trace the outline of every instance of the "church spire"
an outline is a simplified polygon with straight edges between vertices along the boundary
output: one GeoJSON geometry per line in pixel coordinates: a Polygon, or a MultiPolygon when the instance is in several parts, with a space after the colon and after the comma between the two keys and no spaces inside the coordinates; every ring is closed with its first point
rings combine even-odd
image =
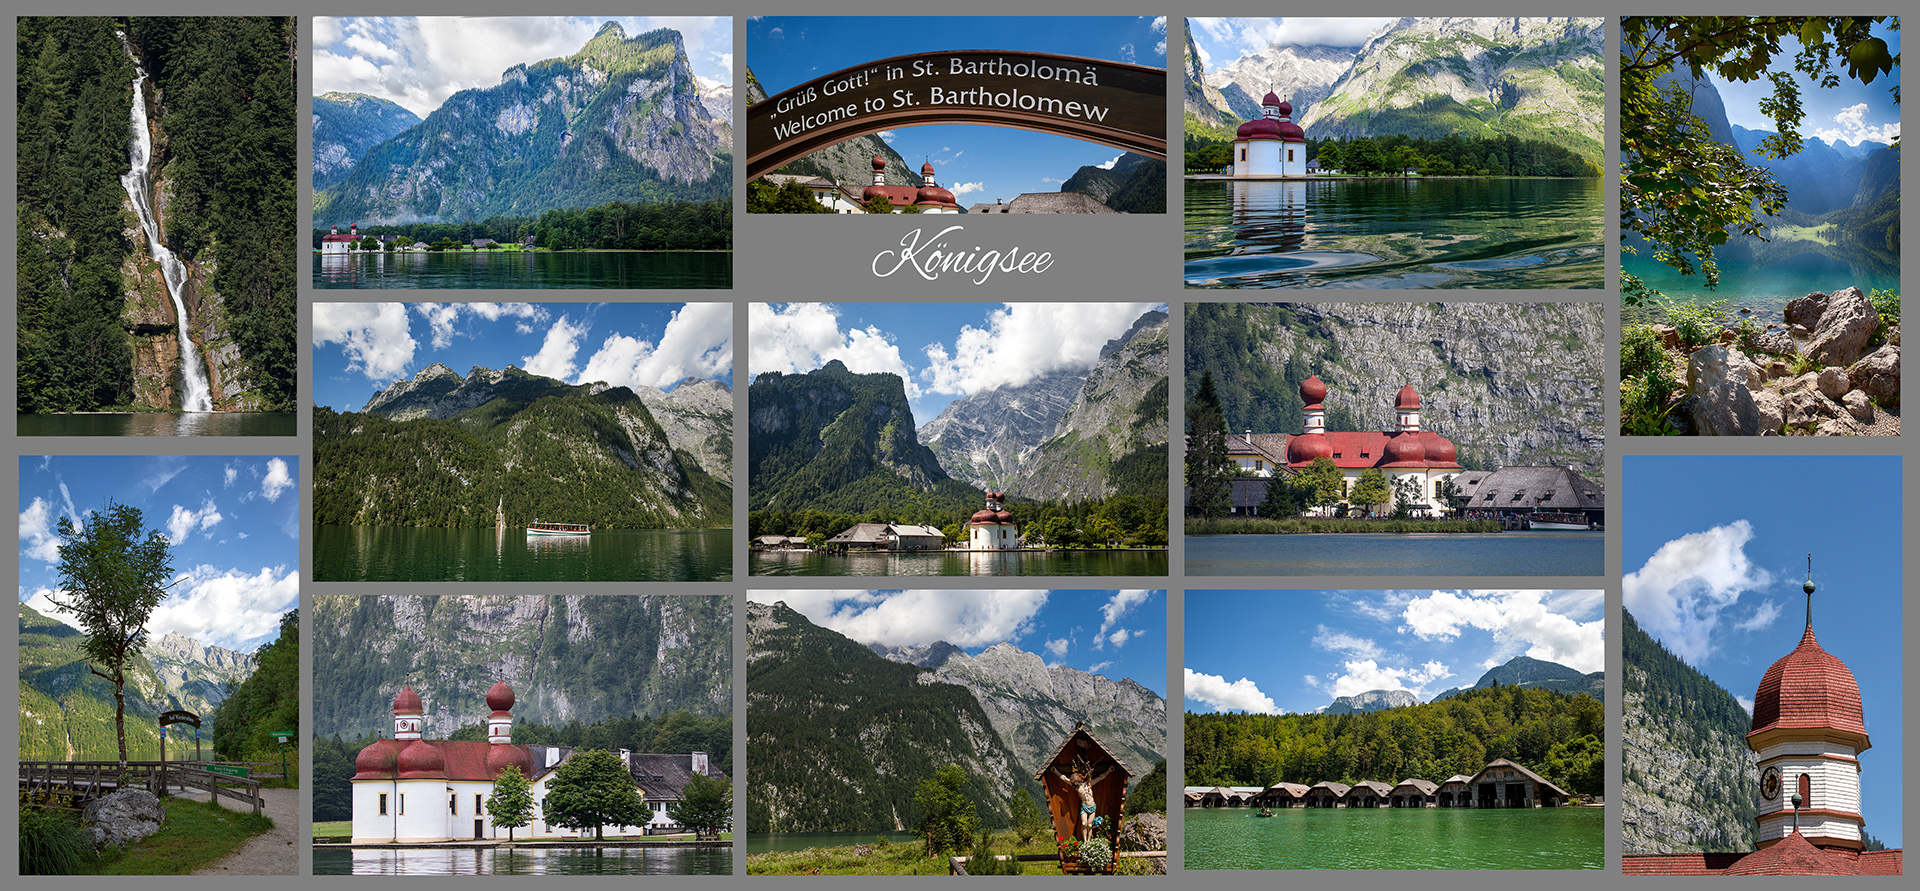
{"type": "Polygon", "coordinates": [[[1810,552],[1807,556],[1808,568],[1808,574],[1807,579],[1803,586],[1803,590],[1807,597],[1805,626],[1807,630],[1811,632],[1811,596],[1817,588],[1811,579],[1811,557],[1810,552]]]}

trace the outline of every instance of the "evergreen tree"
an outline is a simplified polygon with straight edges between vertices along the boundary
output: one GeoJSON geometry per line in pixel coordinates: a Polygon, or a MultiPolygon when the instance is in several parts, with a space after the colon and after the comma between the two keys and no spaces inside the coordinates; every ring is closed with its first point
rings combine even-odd
{"type": "Polygon", "coordinates": [[[508,828],[511,842],[515,828],[529,825],[532,819],[533,804],[529,782],[517,766],[506,767],[494,782],[492,792],[487,802],[491,825],[497,828],[508,828]]]}
{"type": "Polygon", "coordinates": [[[1166,759],[1160,759],[1148,774],[1137,780],[1134,787],[1127,795],[1125,813],[1129,816],[1147,812],[1165,814],[1168,806],[1166,790],[1166,759]]]}
{"type": "Polygon", "coordinates": [[[1190,488],[1187,512],[1210,522],[1232,511],[1230,488],[1234,471],[1226,446],[1227,428],[1211,373],[1204,371],[1198,389],[1186,409],[1187,421],[1186,485],[1190,488]]]}
{"type": "Polygon", "coordinates": [[[669,817],[692,830],[700,837],[716,837],[731,822],[732,812],[731,786],[729,780],[695,773],[682,789],[682,799],[668,803],[667,810],[669,817]]]}
{"type": "Polygon", "coordinates": [[[607,751],[590,749],[574,752],[556,771],[543,803],[546,823],[576,830],[592,829],[596,840],[604,839],[604,826],[638,826],[648,818],[646,803],[620,757],[607,751]]]}

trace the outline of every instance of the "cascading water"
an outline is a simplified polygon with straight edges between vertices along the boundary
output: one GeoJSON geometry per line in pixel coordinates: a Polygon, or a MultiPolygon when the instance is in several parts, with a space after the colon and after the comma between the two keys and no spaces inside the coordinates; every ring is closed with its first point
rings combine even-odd
{"type": "Polygon", "coordinates": [[[149,132],[143,87],[146,74],[127,41],[124,32],[117,32],[126,53],[136,66],[131,113],[130,171],[120,178],[139,217],[149,244],[150,253],[160,266],[176,312],[180,359],[184,388],[181,409],[190,412],[209,412],[214,410],[207,377],[189,333],[189,324],[183,296],[187,275],[186,266],[164,245],[152,202],[150,183],[151,137],[149,132]]]}

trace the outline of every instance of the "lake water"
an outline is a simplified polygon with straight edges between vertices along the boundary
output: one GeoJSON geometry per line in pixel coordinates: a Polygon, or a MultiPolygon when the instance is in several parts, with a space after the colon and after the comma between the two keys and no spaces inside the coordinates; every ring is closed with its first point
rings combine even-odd
{"type": "Polygon", "coordinates": [[[123,413],[47,414],[17,414],[17,434],[23,436],[294,436],[297,431],[297,412],[129,412],[123,413]]]}
{"type": "Polygon", "coordinates": [[[732,252],[538,251],[474,252],[351,252],[344,254],[313,254],[313,286],[320,289],[495,289],[548,288],[691,289],[732,288],[732,252]]]}
{"type": "Polygon", "coordinates": [[[1186,869],[1603,869],[1605,812],[1602,808],[1479,809],[1437,808],[1275,808],[1273,818],[1255,818],[1249,808],[1186,809],[1183,814],[1186,869]]]}
{"type": "Polygon", "coordinates": [[[321,525],[314,530],[313,571],[315,581],[727,581],[732,579],[732,530],[656,530],[597,532],[589,536],[528,536],[522,529],[456,529],[321,525]]]}
{"type": "MultiPolygon", "coordinates": [[[[1755,310],[1754,321],[1762,327],[1783,322],[1781,314],[1787,302],[1813,292],[1829,293],[1852,286],[1868,294],[1873,288],[1899,290],[1898,270],[1874,270],[1864,266],[1856,266],[1810,251],[1765,266],[1719,257],[1721,276],[1717,289],[1706,290],[1702,275],[1683,276],[1644,252],[1621,257],[1623,271],[1635,275],[1670,298],[1709,302],[1726,299],[1725,316],[1731,320],[1742,306],[1755,310]]],[[[1623,312],[1623,323],[1655,319],[1654,314],[1637,315],[1630,309],[1623,312]]]]}
{"type": "Polygon", "coordinates": [[[1168,552],[1164,550],[1096,551],[972,552],[960,551],[838,554],[798,551],[770,551],[749,553],[749,575],[757,576],[1164,576],[1168,574],[1168,552]]]}
{"type": "Polygon", "coordinates": [[[1492,533],[1412,533],[1402,534],[1348,533],[1243,535],[1188,535],[1185,539],[1188,575],[1460,575],[1483,576],[1596,576],[1604,574],[1604,533],[1577,531],[1527,531],[1492,533]]]}
{"type": "Polygon", "coordinates": [[[792,851],[815,847],[834,847],[873,843],[880,838],[896,844],[923,844],[921,837],[911,832],[849,832],[764,833],[749,833],[741,843],[747,856],[780,851],[792,851]]]}
{"type": "Polygon", "coordinates": [[[732,875],[732,853],[729,847],[498,848],[494,847],[463,848],[379,849],[327,848],[313,850],[314,875],[732,875]]]}
{"type": "Polygon", "coordinates": [[[1185,185],[1185,280],[1188,287],[1263,288],[1595,288],[1604,287],[1604,195],[1600,180],[1464,178],[1231,182],[1189,180],[1185,185]]]}

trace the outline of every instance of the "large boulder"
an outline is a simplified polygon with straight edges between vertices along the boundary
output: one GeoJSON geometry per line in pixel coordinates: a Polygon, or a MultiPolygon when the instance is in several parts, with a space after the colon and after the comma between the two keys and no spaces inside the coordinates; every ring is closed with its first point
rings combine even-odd
{"type": "Polygon", "coordinates": [[[1877,400],[1881,405],[1894,406],[1899,405],[1900,381],[1900,346],[1889,344],[1864,357],[1847,369],[1849,379],[1854,387],[1877,400]]]}
{"type": "Polygon", "coordinates": [[[1820,370],[1817,374],[1816,386],[1821,393],[1830,399],[1838,401],[1851,389],[1849,377],[1843,369],[1836,367],[1830,367],[1820,370]]]}
{"type": "Polygon", "coordinates": [[[1828,293],[1814,292],[1790,301],[1785,307],[1783,315],[1786,323],[1790,326],[1798,326],[1810,329],[1817,324],[1829,300],[1828,293]]]}
{"type": "Polygon", "coordinates": [[[1770,390],[1761,390],[1753,393],[1760,419],[1761,435],[1776,435],[1783,429],[1785,416],[1784,398],[1777,392],[1770,390]]]}
{"type": "Polygon", "coordinates": [[[1120,851],[1166,851],[1166,817],[1160,814],[1146,812],[1124,818],[1118,838],[1120,851]]]}
{"type": "Polygon", "coordinates": [[[1867,395],[1860,391],[1856,390],[1845,393],[1841,401],[1848,412],[1854,419],[1864,424],[1870,424],[1874,421],[1875,413],[1872,404],[1867,395]]]}
{"type": "Polygon", "coordinates": [[[1760,414],[1753,395],[1746,385],[1750,364],[1741,351],[1715,343],[1689,355],[1687,375],[1688,394],[1682,407],[1697,435],[1760,435],[1763,431],[1760,414]]]}
{"type": "Polygon", "coordinates": [[[83,819],[89,826],[95,848],[127,844],[157,832],[165,822],[166,815],[158,797],[154,793],[141,789],[126,789],[91,801],[84,806],[82,814],[83,819]]]}
{"type": "Polygon", "coordinates": [[[1846,366],[1857,360],[1864,354],[1878,321],[1878,316],[1867,297],[1856,288],[1850,287],[1830,295],[1813,328],[1804,354],[1825,366],[1846,366]]]}

